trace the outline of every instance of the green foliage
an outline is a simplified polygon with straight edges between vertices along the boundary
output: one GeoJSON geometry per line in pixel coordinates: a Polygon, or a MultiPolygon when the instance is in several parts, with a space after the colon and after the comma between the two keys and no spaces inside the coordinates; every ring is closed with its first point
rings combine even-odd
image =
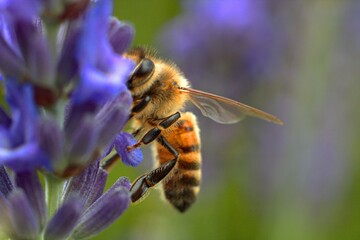
{"type": "Polygon", "coordinates": [[[179,1],[157,0],[146,1],[142,0],[119,0],[114,2],[114,15],[125,21],[127,21],[133,24],[136,30],[134,45],[152,45],[154,41],[155,36],[158,34],[159,30],[163,25],[177,14],[179,13],[180,9],[180,5],[179,1]]]}

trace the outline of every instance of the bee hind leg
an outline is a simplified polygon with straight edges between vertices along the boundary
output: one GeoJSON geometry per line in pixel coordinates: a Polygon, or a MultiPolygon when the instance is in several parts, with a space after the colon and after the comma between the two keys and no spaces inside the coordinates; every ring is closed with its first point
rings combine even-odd
{"type": "Polygon", "coordinates": [[[179,154],[163,136],[159,136],[157,139],[158,142],[165,147],[168,151],[174,155],[174,159],[171,160],[164,163],[157,168],[137,178],[132,184],[130,190],[131,199],[133,203],[138,201],[143,198],[149,189],[155,186],[165,178],[175,166],[179,157],[179,154]]]}

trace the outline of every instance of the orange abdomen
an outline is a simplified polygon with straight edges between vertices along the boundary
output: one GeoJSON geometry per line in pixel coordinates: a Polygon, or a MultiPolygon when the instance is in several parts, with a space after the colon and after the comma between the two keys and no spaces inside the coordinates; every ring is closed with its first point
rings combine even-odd
{"type": "MultiPolygon", "coordinates": [[[[162,183],[165,196],[168,201],[175,207],[183,213],[196,199],[199,189],[201,178],[201,159],[200,144],[199,129],[196,121],[196,117],[190,112],[185,113],[181,113],[181,118],[172,126],[162,134],[177,151],[179,153],[179,157],[177,163],[173,169],[162,183]]],[[[173,159],[174,157],[168,150],[158,143],[156,143],[155,152],[157,161],[159,165],[173,159]]]]}

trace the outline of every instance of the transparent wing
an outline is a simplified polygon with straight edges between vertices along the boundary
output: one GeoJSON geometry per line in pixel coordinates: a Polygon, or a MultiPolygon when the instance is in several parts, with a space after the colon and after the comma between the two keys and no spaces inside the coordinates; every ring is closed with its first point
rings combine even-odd
{"type": "Polygon", "coordinates": [[[215,121],[219,123],[226,124],[230,124],[238,122],[246,116],[251,116],[255,117],[278,124],[283,125],[283,122],[278,118],[270,114],[260,110],[236,101],[223,97],[216,95],[193,89],[189,88],[180,88],[181,91],[189,94],[190,99],[195,106],[199,108],[203,115],[210,118],[215,121]]]}

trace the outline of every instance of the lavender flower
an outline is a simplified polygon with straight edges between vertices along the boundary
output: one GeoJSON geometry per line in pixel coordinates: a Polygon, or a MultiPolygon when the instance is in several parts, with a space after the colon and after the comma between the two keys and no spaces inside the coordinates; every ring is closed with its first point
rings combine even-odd
{"type": "Polygon", "coordinates": [[[134,62],[124,58],[122,54],[130,45],[134,32],[132,27],[110,17],[112,6],[112,0],[100,0],[91,2],[87,0],[69,1],[5,0],[0,2],[0,80],[5,92],[6,107],[0,107],[0,219],[0,237],[18,239],[83,239],[95,235],[107,227],[126,210],[130,202],[129,192],[130,182],[125,178],[121,178],[109,189],[104,193],[107,174],[100,166],[100,162],[115,149],[127,165],[136,166],[142,159],[142,152],[138,149],[130,152],[126,151],[127,146],[135,141],[132,136],[121,132],[128,119],[132,99],[125,83],[135,66],[134,62]],[[42,174],[45,180],[45,191],[37,175],[42,174]]]}
{"type": "Polygon", "coordinates": [[[50,163],[43,149],[41,148],[40,139],[37,132],[39,125],[39,117],[37,114],[36,106],[33,99],[31,86],[28,84],[23,84],[21,85],[11,80],[6,82],[7,100],[12,116],[8,116],[3,109],[0,111],[1,117],[1,126],[0,133],[1,137],[0,160],[1,163],[20,171],[25,171],[33,168],[42,166],[48,169],[50,168],[50,163]]]}
{"type": "Polygon", "coordinates": [[[11,167],[15,170],[29,170],[34,167],[41,166],[60,175],[65,174],[69,170],[79,167],[80,170],[89,163],[95,160],[104,147],[111,143],[115,136],[122,128],[126,122],[132,100],[129,92],[126,88],[125,83],[134,66],[133,62],[118,55],[129,46],[133,33],[131,27],[109,18],[112,6],[111,1],[105,0],[90,4],[80,17],[68,22],[54,26],[49,23],[56,15],[49,14],[49,18],[39,19],[47,4],[39,6],[37,1],[23,14],[18,14],[22,0],[16,2],[6,1],[1,6],[2,16],[1,20],[0,49],[4,50],[0,57],[0,68],[5,80],[4,84],[6,88],[7,101],[10,107],[10,114],[3,112],[3,130],[2,158],[1,163],[11,167]],[[36,145],[40,151],[32,150],[38,160],[31,161],[26,157],[31,164],[22,164],[25,159],[17,159],[13,161],[15,154],[6,154],[11,149],[19,150],[18,146],[36,145]],[[39,110],[40,106],[44,106],[45,115],[39,110]]]}
{"type": "Polygon", "coordinates": [[[15,174],[15,181],[11,179],[8,173],[4,167],[0,165],[0,210],[2,214],[0,220],[0,229],[9,237],[15,239],[37,239],[40,235],[45,239],[80,239],[87,238],[96,234],[111,224],[114,220],[120,216],[130,203],[129,192],[130,182],[125,178],[119,178],[110,189],[103,193],[107,177],[107,173],[99,167],[99,161],[95,161],[80,175],[67,180],[62,198],[63,203],[52,216],[48,216],[45,200],[45,195],[39,180],[35,172],[24,172],[15,174]]]}

